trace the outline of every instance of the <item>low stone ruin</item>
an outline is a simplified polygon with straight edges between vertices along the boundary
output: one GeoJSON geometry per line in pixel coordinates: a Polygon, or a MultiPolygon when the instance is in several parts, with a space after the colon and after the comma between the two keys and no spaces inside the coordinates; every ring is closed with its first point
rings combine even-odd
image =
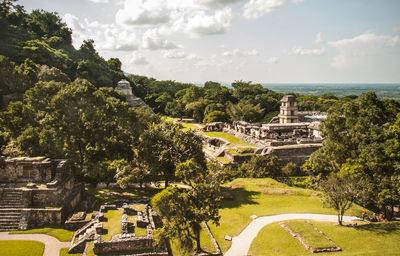
{"type": "Polygon", "coordinates": [[[99,212],[92,213],[92,220],[84,226],[75,232],[68,253],[83,253],[89,242],[94,241],[93,245],[93,250],[95,254],[100,254],[126,252],[133,256],[136,255],[168,256],[168,253],[165,245],[161,251],[156,251],[153,247],[153,230],[159,227],[159,222],[152,217],[156,215],[149,204],[144,204],[144,211],[140,211],[132,208],[132,203],[117,201],[122,204],[121,208],[114,204],[102,205],[99,210],[99,212]],[[100,237],[105,232],[101,222],[105,221],[104,214],[109,210],[114,210],[117,209],[122,212],[121,223],[121,234],[113,235],[110,241],[105,241],[100,237]],[[135,233],[135,223],[137,227],[142,227],[146,229],[146,235],[138,237],[135,233]],[[137,219],[136,223],[129,222],[129,216],[133,216],[136,215],[137,219]]]}

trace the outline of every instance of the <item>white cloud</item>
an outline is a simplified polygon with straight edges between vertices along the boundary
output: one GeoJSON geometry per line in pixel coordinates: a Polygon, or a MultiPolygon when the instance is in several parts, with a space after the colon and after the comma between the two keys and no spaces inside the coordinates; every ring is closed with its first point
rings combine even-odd
{"type": "Polygon", "coordinates": [[[126,0],[123,9],[117,10],[116,18],[117,24],[124,25],[152,25],[156,24],[167,23],[170,19],[170,10],[166,8],[162,1],[158,0],[126,0]]]}
{"type": "Polygon", "coordinates": [[[284,0],[250,0],[250,1],[246,3],[243,7],[243,16],[248,19],[256,19],[261,17],[265,14],[273,11],[279,8],[280,7],[284,4],[284,0]]]}
{"type": "Polygon", "coordinates": [[[162,37],[157,29],[149,29],[143,34],[142,43],[142,47],[145,49],[153,50],[166,49],[174,49],[180,47],[174,43],[162,37]]]}
{"type": "Polygon", "coordinates": [[[396,47],[400,47],[400,36],[378,35],[372,32],[366,32],[366,33],[356,36],[352,38],[348,38],[336,41],[329,42],[327,44],[338,50],[338,55],[334,57],[331,65],[336,68],[344,68],[349,67],[354,60],[361,57],[365,57],[382,54],[388,49],[396,47]]]}
{"type": "Polygon", "coordinates": [[[163,56],[164,58],[175,59],[182,59],[187,57],[188,56],[185,52],[181,51],[177,51],[170,50],[163,52],[163,56]]]}
{"type": "Polygon", "coordinates": [[[108,0],[89,0],[90,2],[99,3],[108,3],[108,0]]]}
{"type": "Polygon", "coordinates": [[[139,52],[134,52],[131,56],[129,62],[130,64],[143,65],[149,64],[148,63],[148,62],[145,56],[139,52]]]}
{"type": "Polygon", "coordinates": [[[247,51],[242,50],[238,49],[235,49],[231,51],[226,51],[221,54],[224,56],[258,56],[259,54],[259,52],[258,51],[254,49],[247,51]]]}
{"type": "Polygon", "coordinates": [[[293,47],[289,53],[289,55],[321,55],[325,53],[325,48],[310,49],[306,49],[301,47],[293,47]]]}
{"type": "Polygon", "coordinates": [[[203,11],[197,12],[194,16],[189,16],[186,23],[186,31],[193,34],[201,34],[205,35],[218,34],[222,34],[229,30],[232,22],[232,11],[230,8],[226,8],[222,10],[217,10],[214,15],[208,15],[203,11]]]}
{"type": "Polygon", "coordinates": [[[279,57],[274,56],[269,58],[265,61],[267,64],[277,64],[279,61],[280,60],[279,57]]]}
{"type": "Polygon", "coordinates": [[[297,4],[302,2],[305,0],[292,0],[292,3],[297,4]]]}
{"type": "Polygon", "coordinates": [[[225,7],[232,4],[243,1],[244,0],[197,0],[196,2],[201,5],[212,8],[216,8],[225,7]]]}
{"type": "Polygon", "coordinates": [[[322,38],[322,34],[323,33],[319,32],[317,34],[314,42],[317,44],[323,43],[324,41],[323,36],[322,38]]]}
{"type": "Polygon", "coordinates": [[[398,27],[394,27],[392,30],[392,32],[396,32],[394,33],[399,32],[400,32],[400,26],[396,26],[398,27]]]}
{"type": "Polygon", "coordinates": [[[82,22],[76,17],[68,13],[64,16],[64,20],[67,24],[73,31],[72,37],[74,46],[77,48],[81,45],[84,40],[91,39],[95,41],[97,50],[129,51],[138,50],[139,42],[136,37],[136,33],[133,31],[129,31],[118,26],[114,24],[102,24],[97,21],[91,22],[86,19],[82,22]]]}

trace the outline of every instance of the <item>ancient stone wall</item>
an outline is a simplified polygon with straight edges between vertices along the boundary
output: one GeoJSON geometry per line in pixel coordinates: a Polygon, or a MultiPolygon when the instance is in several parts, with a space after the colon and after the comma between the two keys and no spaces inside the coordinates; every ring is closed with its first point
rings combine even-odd
{"type": "Polygon", "coordinates": [[[23,209],[21,213],[21,216],[20,229],[32,228],[32,227],[52,225],[62,225],[64,218],[64,214],[62,208],[57,208],[53,209],[23,209]]]}
{"type": "Polygon", "coordinates": [[[68,167],[68,162],[65,160],[52,160],[47,158],[41,157],[30,158],[26,157],[19,157],[17,158],[5,159],[3,157],[0,161],[0,183],[31,183],[31,182],[44,184],[54,182],[56,186],[56,181],[61,180],[71,174],[68,167]]]}
{"type": "Polygon", "coordinates": [[[113,252],[133,251],[148,250],[152,250],[152,243],[153,239],[150,237],[133,237],[135,238],[130,238],[120,239],[113,241],[103,241],[99,242],[97,239],[94,243],[93,252],[96,254],[101,254],[113,252]]]}

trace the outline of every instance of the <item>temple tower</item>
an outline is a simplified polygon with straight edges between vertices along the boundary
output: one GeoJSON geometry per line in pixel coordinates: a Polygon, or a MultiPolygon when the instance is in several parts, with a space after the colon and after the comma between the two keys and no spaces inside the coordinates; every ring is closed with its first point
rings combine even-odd
{"type": "Polygon", "coordinates": [[[130,85],[129,81],[125,80],[127,79],[123,79],[119,81],[115,89],[116,91],[121,92],[125,95],[127,96],[132,95],[132,89],[130,85]]]}
{"type": "Polygon", "coordinates": [[[285,95],[281,100],[281,104],[279,118],[279,123],[283,124],[286,123],[297,123],[299,122],[298,113],[298,108],[296,98],[296,96],[292,95],[285,95]]]}

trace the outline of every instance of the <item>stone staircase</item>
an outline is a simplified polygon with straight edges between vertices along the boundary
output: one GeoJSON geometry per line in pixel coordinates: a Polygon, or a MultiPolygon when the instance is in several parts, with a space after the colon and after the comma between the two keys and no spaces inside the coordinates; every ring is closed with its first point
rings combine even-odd
{"type": "Polygon", "coordinates": [[[17,230],[19,226],[19,224],[21,217],[21,209],[23,208],[22,197],[22,191],[18,190],[8,189],[4,189],[1,195],[0,200],[0,231],[4,231],[17,230]]]}

